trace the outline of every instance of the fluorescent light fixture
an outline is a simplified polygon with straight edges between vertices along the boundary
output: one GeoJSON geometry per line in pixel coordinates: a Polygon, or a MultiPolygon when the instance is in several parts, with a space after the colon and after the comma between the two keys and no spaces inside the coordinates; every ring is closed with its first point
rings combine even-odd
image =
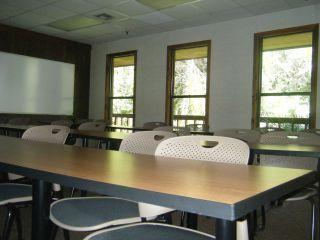
{"type": "Polygon", "coordinates": [[[167,8],[169,8],[173,7],[187,3],[195,2],[195,0],[155,0],[137,0],[137,2],[146,6],[159,10],[167,8]]]}
{"type": "Polygon", "coordinates": [[[104,21],[102,20],[96,19],[81,15],[76,15],[78,16],[74,16],[59,20],[56,21],[48,24],[48,26],[58,29],[66,31],[71,31],[83,28],[85,28],[97,25],[104,23],[104,21]]]}

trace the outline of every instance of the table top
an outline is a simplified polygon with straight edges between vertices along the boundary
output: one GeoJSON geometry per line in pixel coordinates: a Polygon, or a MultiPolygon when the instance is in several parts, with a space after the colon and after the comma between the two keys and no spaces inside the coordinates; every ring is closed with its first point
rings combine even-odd
{"type": "Polygon", "coordinates": [[[313,157],[320,158],[320,146],[314,145],[307,145],[285,144],[282,145],[278,144],[262,144],[258,143],[256,144],[249,144],[250,149],[251,153],[256,154],[277,155],[293,156],[308,157],[313,157]]]}
{"type": "Polygon", "coordinates": [[[79,130],[77,129],[71,129],[70,131],[70,135],[76,137],[84,137],[96,139],[101,140],[106,140],[110,139],[115,140],[122,140],[129,135],[127,134],[129,133],[119,132],[100,131],[79,130]]]}
{"type": "Polygon", "coordinates": [[[34,125],[22,125],[6,124],[0,124],[0,129],[9,130],[23,131],[28,130],[26,129],[36,126],[34,125]]]}
{"type": "Polygon", "coordinates": [[[26,176],[77,188],[117,197],[169,207],[176,209],[205,215],[230,220],[234,220],[273,200],[277,199],[316,180],[317,174],[312,171],[304,170],[217,163],[210,162],[168,158],[137,154],[131,154],[114,151],[109,151],[45,143],[33,142],[15,138],[0,136],[0,171],[12,172],[26,176]]]}

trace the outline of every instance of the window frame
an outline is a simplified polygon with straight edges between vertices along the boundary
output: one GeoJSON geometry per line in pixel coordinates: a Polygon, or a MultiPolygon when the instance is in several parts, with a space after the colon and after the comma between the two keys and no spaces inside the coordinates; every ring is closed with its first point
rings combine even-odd
{"type": "MultiPolygon", "coordinates": [[[[201,98],[205,97],[205,115],[203,119],[205,125],[209,125],[209,120],[210,86],[211,52],[211,40],[205,40],[203,41],[193,42],[167,46],[167,58],[166,95],[166,107],[165,116],[166,124],[173,125],[173,100],[176,98],[201,98]],[[175,50],[187,49],[196,48],[198,47],[207,47],[207,68],[206,91],[206,95],[194,95],[174,96],[174,79],[175,57],[175,50]]],[[[189,119],[195,118],[196,116],[190,115],[189,119]]],[[[182,115],[180,116],[188,118],[186,117],[188,116],[182,115]]]]}
{"type": "Polygon", "coordinates": [[[131,114],[117,114],[119,118],[126,117],[132,117],[133,121],[133,126],[135,126],[136,103],[136,86],[137,64],[137,50],[132,50],[130,51],[120,52],[109,54],[107,54],[106,59],[106,67],[105,88],[105,97],[104,116],[107,121],[110,121],[111,125],[112,123],[112,118],[114,114],[112,112],[112,105],[111,103],[113,99],[132,99],[133,101],[133,113],[131,114]],[[113,59],[117,57],[122,57],[131,56],[133,55],[134,57],[134,83],[133,96],[128,97],[126,96],[120,96],[114,97],[113,94],[113,74],[114,72],[113,59]]]}
{"type": "MultiPolygon", "coordinates": [[[[314,128],[316,124],[316,112],[317,90],[318,53],[319,31],[319,24],[310,24],[291,28],[281,29],[264,32],[255,33],[254,36],[253,77],[252,109],[252,117],[251,122],[252,128],[256,128],[260,127],[260,116],[261,96],[266,96],[265,93],[261,93],[262,83],[262,49],[263,39],[268,37],[272,37],[311,32],[313,37],[312,42],[312,59],[311,80],[310,103],[310,113],[308,119],[300,118],[281,118],[275,117],[270,119],[276,120],[280,123],[284,123],[289,122],[293,124],[302,124],[309,125],[309,128],[314,128]]],[[[288,93],[281,93],[267,94],[269,96],[288,96],[298,94],[293,92],[288,93]]],[[[299,95],[310,95],[303,92],[299,93],[299,95]]]]}

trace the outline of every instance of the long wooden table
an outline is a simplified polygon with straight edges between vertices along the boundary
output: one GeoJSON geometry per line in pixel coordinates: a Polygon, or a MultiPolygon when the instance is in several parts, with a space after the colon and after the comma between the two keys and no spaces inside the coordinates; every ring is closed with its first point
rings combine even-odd
{"type": "Polygon", "coordinates": [[[216,234],[217,240],[236,240],[236,227],[235,220],[242,217],[262,205],[279,198],[303,187],[317,179],[317,175],[314,171],[291,169],[262,167],[227,164],[160,157],[146,155],[122,153],[115,151],[105,151],[71,146],[27,141],[22,139],[0,136],[0,171],[15,173],[33,178],[33,199],[32,240],[39,240],[47,239],[50,229],[50,223],[48,219],[49,210],[50,182],[108,195],[172,208],[193,213],[201,214],[217,218],[216,225],[216,234]]]}

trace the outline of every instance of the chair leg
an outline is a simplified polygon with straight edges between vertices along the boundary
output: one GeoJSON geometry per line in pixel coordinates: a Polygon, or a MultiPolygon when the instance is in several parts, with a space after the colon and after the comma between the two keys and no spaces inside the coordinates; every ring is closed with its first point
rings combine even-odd
{"type": "Polygon", "coordinates": [[[64,238],[66,240],[70,240],[70,238],[69,231],[64,229],[63,228],[63,232],[64,238]]]}
{"type": "Polygon", "coordinates": [[[311,204],[311,240],[316,240],[317,238],[317,228],[318,216],[317,211],[318,205],[317,207],[316,203],[313,198],[310,198],[308,199],[311,204]]]}
{"type": "Polygon", "coordinates": [[[7,213],[5,222],[3,230],[2,239],[3,240],[9,240],[11,230],[14,218],[14,211],[12,206],[7,206],[7,213]]]}
{"type": "Polygon", "coordinates": [[[51,231],[49,238],[49,240],[54,240],[56,237],[57,232],[58,228],[56,225],[53,225],[51,231]]]}
{"type": "Polygon", "coordinates": [[[249,240],[249,238],[248,223],[247,219],[245,219],[241,221],[239,219],[236,223],[237,235],[236,239],[239,240],[249,240]]]}
{"type": "Polygon", "coordinates": [[[22,240],[23,239],[22,236],[22,225],[21,221],[20,210],[19,208],[15,208],[16,225],[17,227],[18,236],[18,240],[22,240]]]}
{"type": "Polygon", "coordinates": [[[259,225],[259,230],[261,230],[265,229],[266,223],[266,216],[265,207],[263,206],[261,206],[261,225],[259,225]]]}

